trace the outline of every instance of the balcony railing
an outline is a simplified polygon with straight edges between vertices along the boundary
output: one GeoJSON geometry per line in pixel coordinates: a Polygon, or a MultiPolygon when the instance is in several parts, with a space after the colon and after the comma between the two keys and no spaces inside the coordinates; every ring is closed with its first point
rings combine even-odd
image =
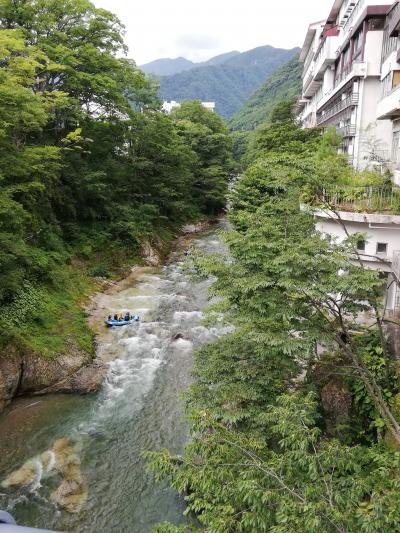
{"type": "Polygon", "coordinates": [[[345,137],[352,137],[356,135],[356,125],[354,125],[350,124],[339,128],[337,128],[337,133],[342,136],[345,137]]]}
{"type": "Polygon", "coordinates": [[[321,125],[328,120],[341,112],[349,107],[352,107],[357,105],[359,101],[359,93],[353,93],[344,99],[338,102],[330,108],[323,114],[318,117],[317,122],[318,125],[321,125]]]}
{"type": "MultiPolygon", "coordinates": [[[[358,0],[358,3],[356,4],[348,18],[340,23],[340,26],[342,26],[344,31],[346,31],[351,28],[357,16],[358,15],[365,4],[365,0],[358,0]]],[[[353,0],[348,4],[355,4],[357,0],[353,0]]]]}
{"type": "Polygon", "coordinates": [[[310,65],[313,60],[314,56],[314,52],[313,48],[311,48],[304,63],[303,72],[303,76],[307,74],[307,71],[310,65]]]}
{"type": "Polygon", "coordinates": [[[400,3],[396,3],[395,7],[392,9],[389,15],[389,25],[388,29],[389,37],[396,37],[399,35],[400,21],[400,3]]]}
{"type": "Polygon", "coordinates": [[[340,186],[325,187],[316,192],[314,198],[303,198],[310,205],[351,212],[381,213],[384,214],[400,214],[400,188],[396,187],[378,187],[372,186],[362,187],[340,186]]]}
{"type": "Polygon", "coordinates": [[[350,64],[342,71],[340,75],[335,78],[334,86],[336,87],[337,86],[351,73],[353,65],[350,64]]]}
{"type": "Polygon", "coordinates": [[[313,67],[308,77],[304,83],[303,84],[303,92],[307,92],[306,91],[311,83],[312,83],[314,76],[314,70],[313,67]]]}

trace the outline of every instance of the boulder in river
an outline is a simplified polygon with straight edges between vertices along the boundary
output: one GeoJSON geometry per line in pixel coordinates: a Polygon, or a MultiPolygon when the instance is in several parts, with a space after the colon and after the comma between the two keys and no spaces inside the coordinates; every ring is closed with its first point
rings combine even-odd
{"type": "Polygon", "coordinates": [[[55,455],[55,469],[62,475],[62,481],[58,488],[51,494],[51,499],[61,507],[71,513],[79,512],[87,497],[87,490],[81,473],[79,456],[77,455],[72,442],[70,438],[63,438],[56,441],[53,446],[52,451],[55,455]]]}
{"type": "Polygon", "coordinates": [[[28,461],[19,469],[15,471],[4,480],[1,485],[4,489],[11,488],[27,488],[31,490],[40,486],[42,480],[51,475],[60,475],[61,481],[57,489],[51,494],[51,498],[57,505],[71,513],[79,512],[86,500],[87,496],[87,489],[80,468],[80,461],[75,444],[70,438],[64,437],[56,441],[51,449],[28,461]]]}
{"type": "Polygon", "coordinates": [[[1,484],[2,488],[19,487],[28,487],[32,485],[35,481],[38,475],[38,468],[40,468],[39,461],[29,460],[19,469],[15,471],[4,480],[1,484]]]}

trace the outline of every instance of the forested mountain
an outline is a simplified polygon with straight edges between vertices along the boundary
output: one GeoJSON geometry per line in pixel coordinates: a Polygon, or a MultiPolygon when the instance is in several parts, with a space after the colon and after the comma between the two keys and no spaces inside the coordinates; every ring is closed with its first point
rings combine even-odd
{"type": "Polygon", "coordinates": [[[172,75],[195,68],[196,64],[182,57],[173,59],[169,58],[163,58],[155,60],[146,64],[140,65],[139,68],[146,74],[152,74],[156,76],[165,76],[172,75]]]}
{"type": "Polygon", "coordinates": [[[207,61],[196,65],[196,66],[200,66],[215,65],[221,64],[232,58],[237,56],[240,55],[240,51],[232,51],[230,52],[224,53],[211,58],[207,61]]]}
{"type": "Polygon", "coordinates": [[[271,75],[250,97],[239,111],[233,116],[229,122],[231,129],[248,131],[267,121],[275,104],[281,101],[294,100],[299,96],[301,87],[301,78],[302,68],[297,55],[271,75]]]}
{"type": "MultiPolygon", "coordinates": [[[[230,168],[230,141],[227,129],[221,118],[195,103],[185,109],[184,125],[179,117],[176,121],[160,112],[160,103],[151,85],[134,63],[120,56],[125,49],[122,26],[116,17],[84,0],[3,0],[0,4],[0,249],[0,311],[2,318],[0,349],[8,342],[25,346],[34,343],[39,351],[45,346],[47,351],[63,349],[64,343],[78,344],[85,322],[80,308],[82,292],[77,280],[78,273],[106,276],[124,260],[140,255],[142,241],[199,216],[218,212],[224,206],[224,193],[230,168]],[[206,155],[196,150],[207,143],[210,147],[206,155]],[[72,261],[79,261],[79,269],[70,269],[72,261]],[[198,146],[192,141],[195,130],[198,146]]],[[[85,337],[85,347],[90,346],[90,335],[85,337]]]]}
{"type": "Polygon", "coordinates": [[[181,57],[173,59],[167,58],[158,59],[148,63],[138,66],[145,74],[151,74],[157,77],[173,75],[185,71],[202,66],[211,65],[218,65],[241,53],[237,51],[232,51],[215,56],[208,60],[208,61],[196,63],[181,57]]]}
{"type": "Polygon", "coordinates": [[[179,101],[196,99],[204,101],[214,101],[216,105],[216,111],[227,119],[239,110],[248,97],[259,87],[262,82],[278,68],[289,60],[298,52],[298,48],[290,50],[278,49],[268,46],[264,46],[230,57],[222,63],[201,66],[172,76],[161,77],[159,94],[162,99],[179,101]]]}

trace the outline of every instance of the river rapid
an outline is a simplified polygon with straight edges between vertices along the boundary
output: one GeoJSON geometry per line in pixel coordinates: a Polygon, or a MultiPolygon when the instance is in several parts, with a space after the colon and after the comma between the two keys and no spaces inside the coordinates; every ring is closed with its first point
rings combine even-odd
{"type": "MultiPolygon", "coordinates": [[[[168,521],[178,524],[183,522],[184,500],[162,483],[157,483],[145,469],[145,463],[141,456],[142,451],[165,448],[180,453],[188,439],[188,429],[182,418],[181,394],[190,384],[194,349],[217,338],[223,331],[217,328],[207,328],[202,325],[203,310],[208,304],[207,290],[211,282],[193,283],[184,267],[187,262],[182,250],[177,250],[164,267],[146,271],[127,287],[108,297],[110,311],[130,310],[141,315],[142,321],[127,327],[105,330],[98,336],[98,351],[102,359],[108,361],[108,372],[102,391],[96,396],[61,395],[20,399],[0,416],[0,482],[27,463],[31,478],[25,487],[11,486],[0,488],[0,508],[13,514],[19,524],[63,531],[102,533],[106,532],[147,533],[159,522],[168,521]],[[55,463],[61,460],[60,445],[63,450],[63,473],[80,478],[81,491],[74,512],[67,512],[54,502],[53,492],[62,493],[60,470],[55,463]]],[[[222,252],[223,247],[217,235],[218,227],[191,240],[191,246],[207,253],[222,252]]]]}

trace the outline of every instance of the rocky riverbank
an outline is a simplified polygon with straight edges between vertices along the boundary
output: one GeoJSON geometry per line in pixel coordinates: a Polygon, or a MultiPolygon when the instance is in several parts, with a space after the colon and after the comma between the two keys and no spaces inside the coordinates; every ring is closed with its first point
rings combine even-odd
{"type": "Polygon", "coordinates": [[[0,355],[0,413],[16,396],[37,395],[52,393],[68,393],[72,392],[87,393],[96,392],[100,387],[106,372],[106,367],[101,361],[92,359],[91,355],[78,349],[71,343],[70,350],[54,359],[47,359],[39,354],[31,353],[26,353],[11,346],[5,349],[0,355]]]}
{"type": "MultiPolygon", "coordinates": [[[[72,338],[63,353],[54,358],[46,358],[39,353],[29,352],[11,345],[0,351],[0,414],[14,398],[20,396],[33,396],[54,393],[79,393],[84,394],[97,392],[103,383],[107,368],[106,362],[97,355],[94,360],[92,355],[78,348],[72,338]]],[[[103,320],[110,308],[108,304],[109,297],[132,283],[138,275],[160,265],[167,251],[163,249],[162,241],[156,243],[157,249],[148,242],[144,242],[142,247],[143,257],[146,267],[134,266],[126,277],[120,281],[99,280],[102,290],[92,296],[85,308],[88,322],[94,334],[98,335],[103,327],[103,320]]],[[[174,242],[174,248],[182,248],[188,245],[192,235],[205,230],[211,225],[208,221],[197,224],[189,225],[182,228],[182,235],[174,242]]]]}

